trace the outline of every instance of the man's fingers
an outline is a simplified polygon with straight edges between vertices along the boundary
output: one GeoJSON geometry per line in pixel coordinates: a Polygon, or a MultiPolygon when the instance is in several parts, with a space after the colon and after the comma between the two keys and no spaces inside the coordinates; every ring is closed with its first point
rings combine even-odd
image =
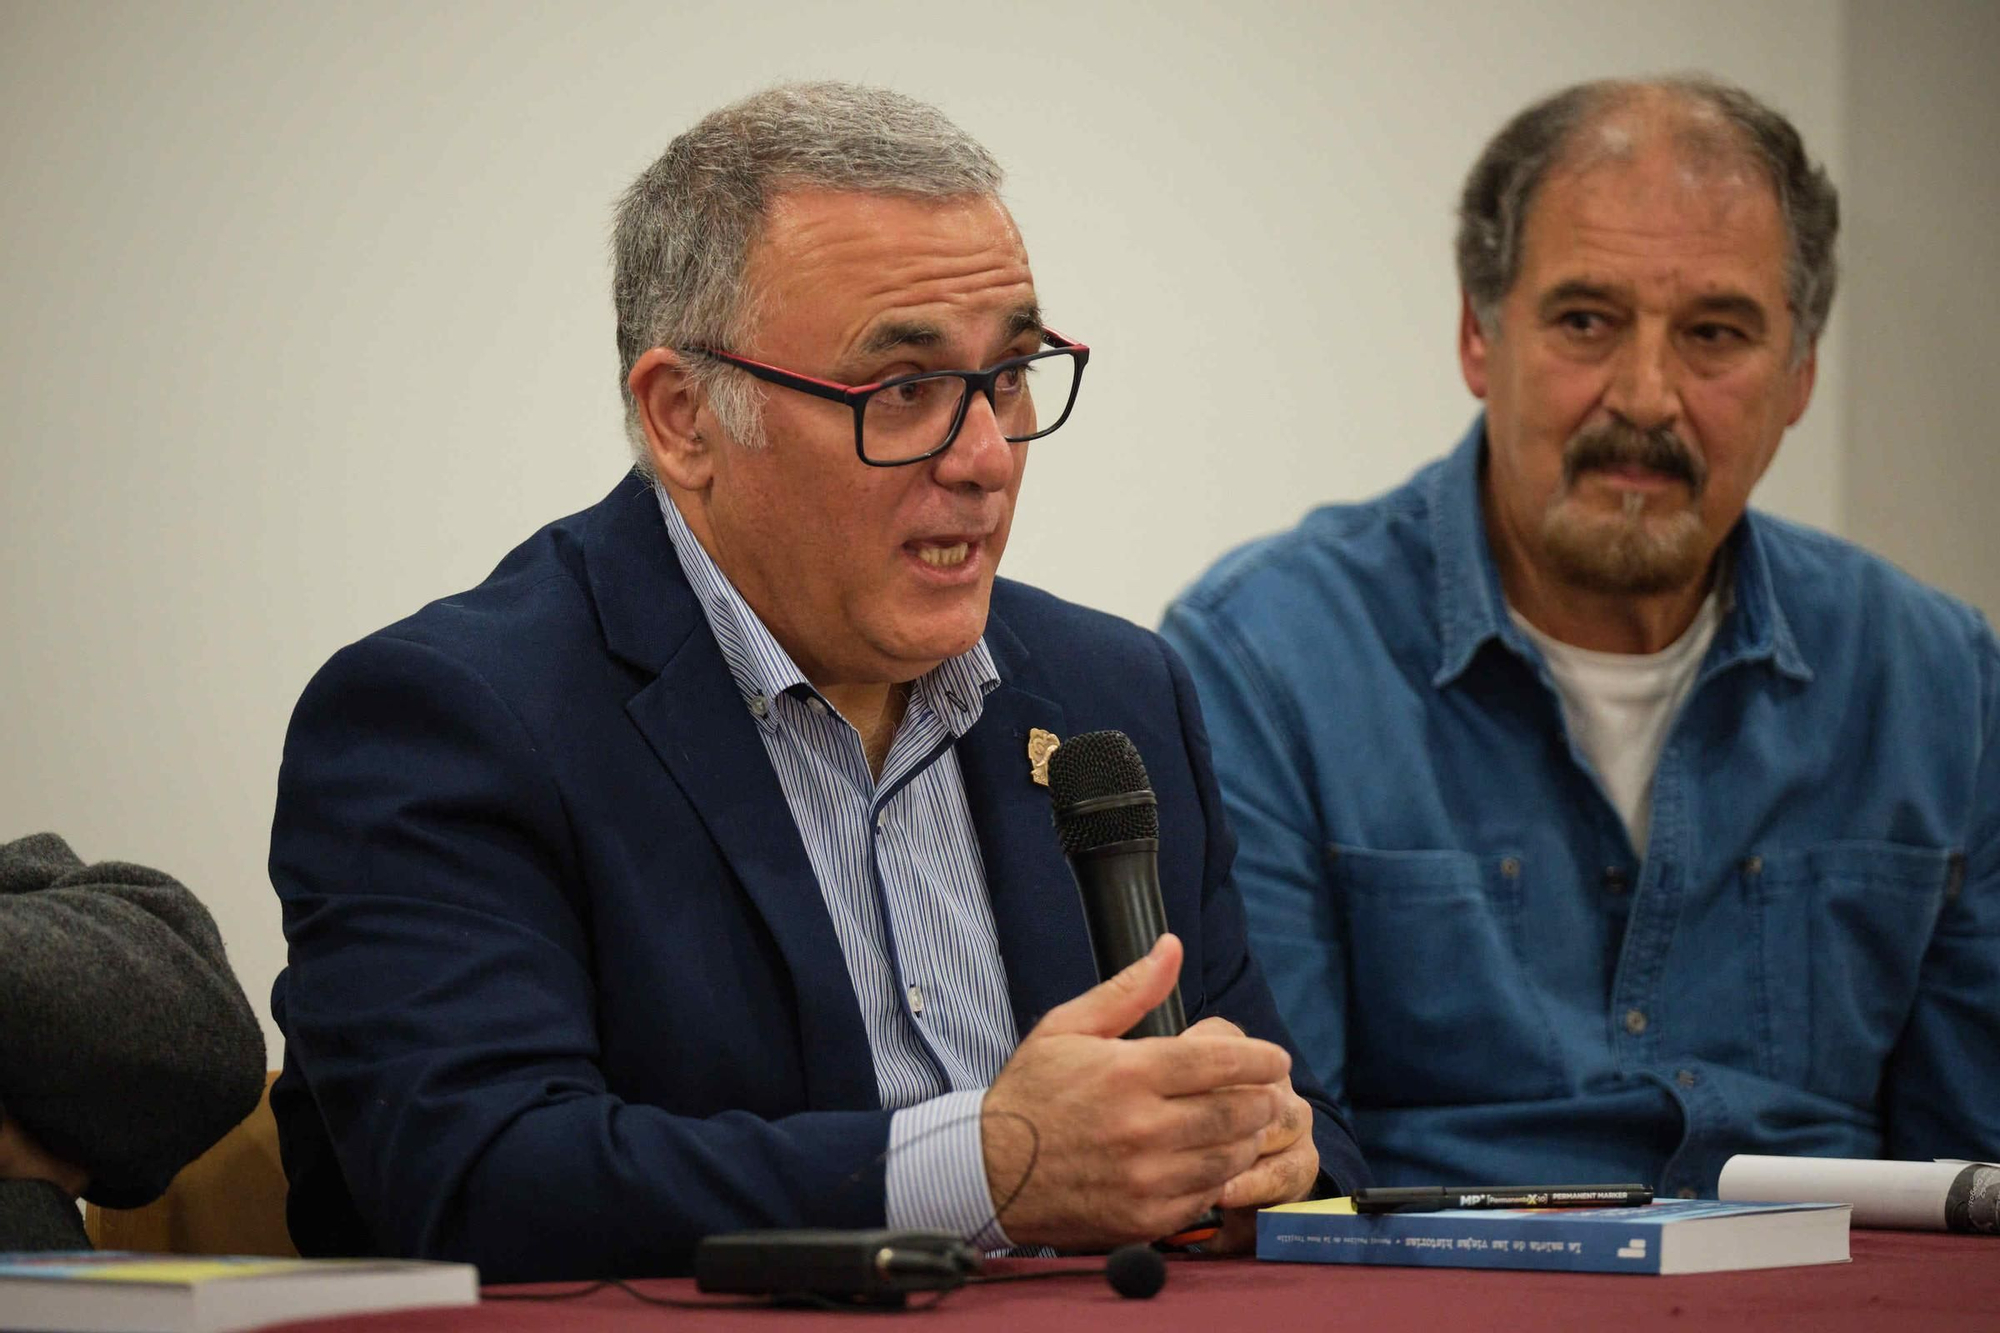
{"type": "Polygon", "coordinates": [[[1319,1157],[1309,1137],[1284,1151],[1262,1157],[1225,1184],[1220,1200],[1221,1206],[1227,1209],[1258,1207],[1298,1200],[1308,1192],[1318,1176],[1319,1157]]]}
{"type": "Polygon", "coordinates": [[[1278,1113],[1260,1136],[1260,1154],[1268,1154],[1285,1149],[1309,1132],[1312,1122],[1311,1105],[1295,1094],[1288,1084],[1276,1090],[1280,1099],[1278,1113]]]}
{"type": "Polygon", "coordinates": [[[1180,941],[1170,933],[1162,935],[1149,953],[1143,958],[1079,996],[1049,1011],[1030,1033],[1030,1038],[1058,1034],[1078,1034],[1105,1037],[1120,1037],[1167,998],[1177,984],[1183,953],[1180,941]]]}
{"type": "Polygon", "coordinates": [[[1140,1193],[1157,1198],[1187,1195],[1199,1196],[1203,1206],[1213,1206],[1227,1183],[1252,1170],[1259,1160],[1249,1139],[1157,1155],[1146,1170],[1133,1178],[1133,1185],[1140,1193]]]}
{"type": "Polygon", "coordinates": [[[1218,1038],[1190,1041],[1183,1038],[1151,1039],[1139,1043],[1146,1051],[1151,1072],[1150,1087],[1163,1096],[1182,1096],[1240,1084],[1272,1084],[1289,1078],[1290,1056],[1280,1045],[1252,1038],[1218,1038]]]}
{"type": "Polygon", "coordinates": [[[1218,1015],[1211,1015],[1190,1026],[1182,1035],[1189,1038],[1234,1037],[1241,1037],[1245,1035],[1242,1029],[1229,1020],[1218,1015]]]}
{"type": "Polygon", "coordinates": [[[1235,1086],[1168,1100],[1166,1107],[1169,1120],[1159,1139],[1160,1146],[1170,1150],[1184,1150],[1247,1143],[1260,1155],[1263,1135],[1279,1112],[1272,1089],[1267,1086],[1235,1086]]]}

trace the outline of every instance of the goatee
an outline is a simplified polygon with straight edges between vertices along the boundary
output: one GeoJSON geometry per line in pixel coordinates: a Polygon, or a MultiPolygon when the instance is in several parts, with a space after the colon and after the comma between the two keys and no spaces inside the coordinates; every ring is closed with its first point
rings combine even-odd
{"type": "Polygon", "coordinates": [[[1564,446],[1564,486],[1545,511],[1541,534],[1544,547],[1564,579],[1593,592],[1618,595],[1656,594],[1684,588],[1701,575],[1707,563],[1710,543],[1697,505],[1707,481],[1707,464],[1669,426],[1645,430],[1621,422],[1611,422],[1581,430],[1564,446]],[[1646,496],[1636,491],[1625,493],[1620,513],[1608,516],[1590,513],[1571,502],[1578,482],[1591,471],[1636,466],[1682,482],[1689,490],[1689,505],[1669,515],[1648,516],[1646,496]]]}

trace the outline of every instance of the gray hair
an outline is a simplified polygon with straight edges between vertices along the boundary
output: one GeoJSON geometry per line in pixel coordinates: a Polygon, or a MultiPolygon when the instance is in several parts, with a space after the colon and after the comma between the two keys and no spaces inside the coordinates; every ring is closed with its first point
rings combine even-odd
{"type": "MultiPolygon", "coordinates": [[[[934,107],[896,92],[837,82],[781,84],[712,113],[677,138],[621,197],[615,214],[613,295],[627,433],[638,470],[650,476],[651,468],[637,407],[626,382],[637,359],[652,348],[738,347],[749,339],[757,313],[744,281],[746,265],[772,198],[787,189],[812,187],[927,199],[997,195],[1004,174],[988,152],[934,107]]],[[[722,363],[697,356],[689,365],[724,430],[746,445],[761,444],[760,393],[754,381],[722,363]]]]}
{"type": "Polygon", "coordinates": [[[1547,174],[1575,144],[1582,131],[1649,92],[1664,92],[1711,114],[1722,123],[1714,131],[1698,124],[1676,130],[1681,146],[1707,156],[1728,151],[1746,156],[1762,170],[1776,192],[1788,239],[1786,289],[1794,321],[1792,355],[1796,361],[1815,345],[1827,322],[1836,288],[1835,242],[1839,223],[1838,194],[1822,167],[1809,159],[1799,133],[1785,116],[1739,87],[1702,75],[1684,75],[1644,81],[1603,80],[1573,85],[1523,109],[1492,138],[1469,173],[1460,199],[1456,254],[1460,284],[1483,328],[1492,335],[1499,306],[1518,277],[1523,233],[1534,197],[1547,174]]]}

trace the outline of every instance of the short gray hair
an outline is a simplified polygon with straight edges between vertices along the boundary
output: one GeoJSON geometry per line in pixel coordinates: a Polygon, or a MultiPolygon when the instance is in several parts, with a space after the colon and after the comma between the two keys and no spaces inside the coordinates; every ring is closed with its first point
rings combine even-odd
{"type": "Polygon", "coordinates": [[[1834,251],[1839,222],[1838,194],[1822,167],[1809,159],[1798,131],[1785,116],[1739,87],[1699,74],[1640,81],[1605,80],[1576,84],[1523,109],[1492,138],[1469,173],[1460,200],[1456,252],[1460,284],[1483,328],[1493,333],[1498,308],[1518,276],[1523,233],[1539,185],[1586,129],[1648,92],[1664,92],[1721,119],[1726,143],[1693,128],[1679,137],[1698,151],[1735,150],[1759,166],[1775,190],[1788,235],[1786,296],[1794,318],[1792,353],[1795,360],[1816,344],[1827,323],[1838,277],[1834,251]]]}
{"type": "MultiPolygon", "coordinates": [[[[927,199],[997,195],[1004,174],[989,152],[934,107],[896,92],[837,82],[809,82],[776,86],[712,113],[677,138],[621,197],[615,214],[613,295],[627,433],[639,471],[651,475],[646,441],[627,379],[638,358],[651,348],[731,347],[748,341],[756,315],[743,280],[748,259],[772,198],[787,189],[812,187],[927,199]]],[[[744,444],[760,443],[760,394],[753,381],[722,363],[696,357],[690,366],[724,429],[744,444]]]]}

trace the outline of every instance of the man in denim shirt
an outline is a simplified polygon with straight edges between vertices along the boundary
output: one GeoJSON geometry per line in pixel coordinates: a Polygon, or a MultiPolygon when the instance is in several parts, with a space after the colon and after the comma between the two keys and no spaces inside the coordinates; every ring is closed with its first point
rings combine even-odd
{"type": "Polygon", "coordinates": [[[1524,110],[1473,167],[1460,205],[1461,368],[1486,410],[1453,453],[1378,501],[1319,509],[1295,529],[1229,555],[1169,610],[1165,631],[1195,672],[1241,851],[1236,866],[1262,962],[1312,1073],[1343,1103],[1384,1183],[1644,1179],[1667,1195],[1709,1195],[1731,1153],[1994,1157],[2000,1146],[2000,657],[1981,616],[1846,543],[1746,509],[1751,490],[1808,400],[1833,289],[1837,196],[1784,118],[1734,87],[1685,80],[1579,85],[1524,110]]]}

